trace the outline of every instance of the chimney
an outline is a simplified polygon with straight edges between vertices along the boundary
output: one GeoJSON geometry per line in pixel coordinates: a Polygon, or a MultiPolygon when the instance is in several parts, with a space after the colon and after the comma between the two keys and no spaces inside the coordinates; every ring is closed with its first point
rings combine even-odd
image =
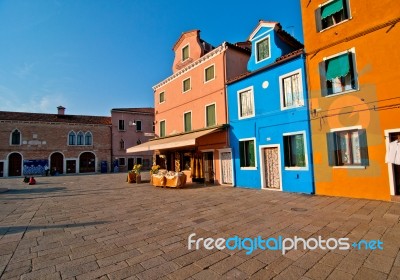
{"type": "Polygon", "coordinates": [[[58,115],[64,115],[65,113],[65,109],[67,109],[62,106],[59,106],[57,107],[58,111],[58,115]]]}

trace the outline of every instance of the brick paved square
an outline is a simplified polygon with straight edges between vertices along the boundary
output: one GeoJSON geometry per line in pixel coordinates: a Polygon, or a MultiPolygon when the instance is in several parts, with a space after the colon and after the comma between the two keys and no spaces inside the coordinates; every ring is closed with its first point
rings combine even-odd
{"type": "Polygon", "coordinates": [[[75,176],[37,177],[38,184],[34,192],[29,192],[19,178],[0,178],[0,187],[6,187],[11,191],[0,193],[0,279],[154,279],[158,278],[173,279],[283,279],[394,279],[400,270],[400,204],[394,203],[333,197],[305,196],[297,194],[244,189],[222,186],[210,186],[196,185],[183,189],[156,188],[148,184],[126,184],[124,173],[75,176]],[[254,238],[261,236],[265,239],[281,235],[285,238],[301,237],[306,239],[311,237],[336,238],[348,237],[354,241],[365,239],[381,239],[384,243],[384,251],[375,251],[362,249],[338,250],[305,250],[301,247],[290,250],[283,256],[282,251],[258,248],[248,255],[244,249],[229,250],[207,249],[202,245],[200,250],[188,250],[188,235],[195,233],[195,238],[227,238],[235,236],[254,238]],[[23,192],[14,191],[25,188],[23,192]]]}

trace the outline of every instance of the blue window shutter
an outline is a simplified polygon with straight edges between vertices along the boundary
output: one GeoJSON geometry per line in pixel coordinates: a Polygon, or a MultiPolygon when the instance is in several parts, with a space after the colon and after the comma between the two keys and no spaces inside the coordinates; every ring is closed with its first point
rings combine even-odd
{"type": "Polygon", "coordinates": [[[328,156],[328,162],[329,166],[335,166],[337,165],[336,160],[337,149],[336,140],[336,135],[333,131],[332,133],[327,133],[327,138],[328,156]]]}
{"type": "Polygon", "coordinates": [[[368,147],[367,140],[366,129],[360,129],[358,132],[360,145],[361,163],[362,166],[369,166],[368,147]]]}

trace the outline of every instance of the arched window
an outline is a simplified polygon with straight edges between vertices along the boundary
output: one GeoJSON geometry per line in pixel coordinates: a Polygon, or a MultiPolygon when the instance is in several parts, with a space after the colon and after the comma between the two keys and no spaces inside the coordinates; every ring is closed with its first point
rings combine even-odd
{"type": "Polygon", "coordinates": [[[85,135],[85,145],[92,145],[92,133],[90,132],[86,132],[85,135]]]}
{"type": "Polygon", "coordinates": [[[121,150],[125,149],[125,143],[123,139],[121,139],[120,142],[120,148],[121,150]]]}
{"type": "Polygon", "coordinates": [[[12,132],[11,137],[11,145],[21,145],[21,132],[17,129],[16,129],[12,132]]]}
{"type": "Polygon", "coordinates": [[[68,145],[76,145],[76,135],[74,131],[71,131],[68,136],[68,145]]]}
{"type": "Polygon", "coordinates": [[[77,145],[84,145],[84,133],[80,131],[79,131],[77,135],[77,145]]]}

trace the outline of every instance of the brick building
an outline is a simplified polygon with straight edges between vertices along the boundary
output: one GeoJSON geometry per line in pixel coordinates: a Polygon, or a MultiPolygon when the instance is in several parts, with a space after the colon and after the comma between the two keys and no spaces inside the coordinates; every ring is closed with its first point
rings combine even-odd
{"type": "Polygon", "coordinates": [[[56,172],[60,174],[103,172],[110,170],[112,156],[111,141],[112,129],[110,117],[95,116],[65,115],[65,107],[59,106],[57,114],[49,114],[0,111],[0,177],[44,174],[46,164],[50,169],[51,173],[56,172]]]}

